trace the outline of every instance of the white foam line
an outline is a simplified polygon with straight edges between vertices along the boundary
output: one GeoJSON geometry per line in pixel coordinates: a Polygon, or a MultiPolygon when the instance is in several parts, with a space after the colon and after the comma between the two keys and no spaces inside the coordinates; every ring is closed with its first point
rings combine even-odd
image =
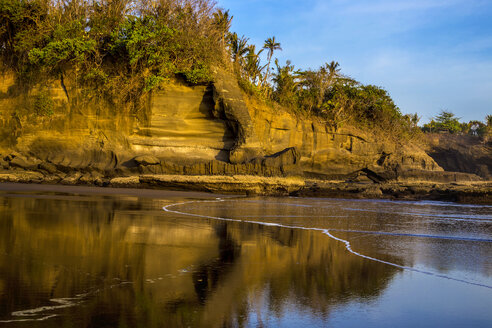
{"type": "Polygon", "coordinates": [[[50,302],[52,302],[60,304],[61,305],[48,306],[44,306],[32,309],[18,311],[12,312],[12,316],[18,316],[22,317],[27,316],[34,316],[41,312],[49,311],[59,309],[65,308],[72,307],[78,304],[81,299],[82,298],[61,298],[57,299],[50,299],[50,302]]]}
{"type": "Polygon", "coordinates": [[[0,320],[0,323],[4,323],[21,322],[25,322],[40,321],[44,321],[51,318],[59,316],[56,314],[52,314],[54,315],[49,315],[41,318],[33,319],[22,319],[4,320],[0,320]]]}
{"type": "MultiPolygon", "coordinates": [[[[1,320],[0,319],[0,323],[27,322],[40,321],[44,321],[54,317],[60,316],[58,314],[54,314],[48,315],[38,318],[32,318],[40,315],[44,312],[57,310],[65,308],[73,307],[79,305],[89,296],[97,293],[102,290],[98,289],[94,291],[81,294],[77,294],[76,297],[70,298],[57,298],[51,299],[48,301],[60,304],[60,305],[47,306],[43,306],[36,308],[24,310],[15,311],[10,314],[14,317],[25,317],[21,319],[1,320]]],[[[109,286],[109,289],[123,285],[133,283],[125,281],[120,283],[109,286]]]]}
{"type": "Polygon", "coordinates": [[[336,237],[330,233],[330,229],[312,228],[285,225],[277,223],[272,223],[257,221],[251,221],[211,216],[182,212],[168,209],[172,207],[194,203],[215,202],[224,202],[225,200],[218,198],[216,200],[206,201],[192,201],[170,204],[163,207],[163,211],[188,216],[207,218],[217,220],[237,222],[248,223],[269,226],[275,226],[284,228],[305,230],[318,231],[337,241],[344,243],[347,250],[351,253],[362,258],[385,264],[405,270],[425,274],[431,276],[442,278],[468,284],[481,287],[492,289],[492,286],[473,282],[448,276],[401,265],[365,255],[353,250],[349,241],[336,237]]]}
{"type": "Polygon", "coordinates": [[[464,241],[483,242],[492,243],[492,239],[488,239],[468,237],[445,236],[439,235],[420,234],[404,233],[395,232],[373,231],[360,230],[338,229],[334,228],[328,230],[339,232],[359,233],[368,234],[382,235],[393,236],[425,238],[436,239],[452,240],[457,241],[464,241]]]}
{"type": "MultiPolygon", "coordinates": [[[[475,215],[443,214],[417,213],[407,212],[401,212],[397,215],[410,215],[418,217],[432,220],[453,221],[460,221],[478,223],[492,223],[491,216],[489,215],[475,215]]],[[[371,209],[345,208],[342,210],[361,212],[368,212],[382,214],[390,214],[394,215],[395,213],[390,211],[386,211],[371,209]]]]}

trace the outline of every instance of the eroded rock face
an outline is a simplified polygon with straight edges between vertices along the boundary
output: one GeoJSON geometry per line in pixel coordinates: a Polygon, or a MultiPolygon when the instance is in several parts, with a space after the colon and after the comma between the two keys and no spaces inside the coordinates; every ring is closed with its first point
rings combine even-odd
{"type": "MultiPolygon", "coordinates": [[[[299,117],[282,109],[274,109],[251,101],[245,98],[234,77],[222,71],[217,71],[214,83],[206,86],[188,86],[178,81],[164,85],[150,97],[144,111],[135,116],[124,110],[99,102],[78,106],[75,100],[80,92],[65,76],[63,88],[60,81],[48,81],[46,85],[56,107],[51,117],[36,117],[29,111],[19,114],[17,109],[32,106],[31,96],[9,91],[15,86],[12,79],[4,79],[0,89],[3,96],[0,101],[4,108],[0,122],[0,133],[9,137],[3,140],[4,154],[16,150],[25,157],[39,162],[32,162],[40,168],[39,161],[50,164],[42,167],[43,172],[54,171],[68,173],[74,169],[84,173],[76,179],[101,173],[110,177],[138,174],[223,175],[301,176],[328,179],[358,179],[362,176],[376,182],[398,179],[405,172],[439,172],[443,169],[420,148],[410,145],[399,145],[387,140],[379,140],[374,136],[354,128],[342,128],[335,130],[315,118],[299,117]]],[[[32,165],[19,159],[10,164],[10,159],[0,165],[32,169],[32,165]]],[[[427,179],[432,173],[421,175],[427,179]]],[[[36,94],[36,87],[31,93],[36,94]]]]}
{"type": "Polygon", "coordinates": [[[478,137],[465,135],[443,134],[428,134],[427,138],[429,145],[428,154],[442,167],[448,171],[466,172],[478,175],[486,179],[492,179],[492,140],[486,140],[478,137]]]}
{"type": "Polygon", "coordinates": [[[230,151],[236,143],[236,138],[232,130],[227,127],[228,121],[220,117],[214,117],[213,110],[215,105],[212,86],[188,86],[178,83],[164,84],[162,89],[153,93],[151,98],[149,114],[143,122],[135,122],[135,127],[128,139],[132,149],[136,152],[146,154],[152,154],[160,158],[194,160],[201,161],[219,160],[228,162],[230,151]]]}
{"type": "Polygon", "coordinates": [[[378,140],[373,136],[353,128],[341,128],[337,130],[332,129],[322,122],[315,118],[309,119],[301,118],[280,109],[276,111],[254,103],[248,105],[252,118],[254,131],[263,148],[264,154],[275,154],[293,148],[298,152],[298,162],[301,170],[305,176],[337,179],[349,177],[357,172],[373,172],[380,175],[385,179],[396,179],[399,172],[411,170],[443,171],[422,149],[409,145],[399,145],[387,140],[378,140]]]}
{"type": "Polygon", "coordinates": [[[213,112],[219,117],[224,117],[227,122],[228,129],[234,134],[236,138],[232,148],[230,150],[229,159],[231,163],[245,163],[257,157],[263,156],[263,150],[261,146],[261,142],[258,138],[256,134],[249,110],[244,101],[243,96],[236,79],[232,76],[223,71],[219,70],[215,72],[215,80],[213,84],[213,91],[215,107],[213,112]]]}

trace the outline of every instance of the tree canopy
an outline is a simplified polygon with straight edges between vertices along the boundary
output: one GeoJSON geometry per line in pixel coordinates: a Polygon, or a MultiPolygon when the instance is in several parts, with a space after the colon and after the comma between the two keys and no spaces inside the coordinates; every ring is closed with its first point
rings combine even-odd
{"type": "Polygon", "coordinates": [[[480,121],[474,120],[467,122],[459,122],[460,118],[456,117],[452,112],[446,110],[442,110],[439,114],[432,118],[430,122],[424,125],[422,129],[425,132],[443,133],[443,132],[456,134],[457,133],[467,134],[477,136],[484,136],[492,131],[492,115],[487,115],[485,119],[485,123],[480,121]]]}
{"type": "Polygon", "coordinates": [[[15,72],[18,84],[28,88],[47,76],[62,78],[72,72],[76,73],[76,84],[88,86],[109,98],[134,105],[133,109],[138,109],[138,103],[142,97],[165,80],[177,75],[183,75],[190,84],[211,81],[210,66],[221,65],[221,44],[229,29],[231,17],[225,12],[217,10],[212,2],[207,0],[139,0],[0,0],[0,59],[3,68],[15,72]]]}

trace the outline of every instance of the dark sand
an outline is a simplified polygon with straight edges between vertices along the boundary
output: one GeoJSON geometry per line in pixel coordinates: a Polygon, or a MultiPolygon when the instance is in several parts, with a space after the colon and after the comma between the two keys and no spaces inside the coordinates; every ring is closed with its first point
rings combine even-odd
{"type": "Polygon", "coordinates": [[[122,188],[104,187],[82,186],[59,185],[41,184],[4,183],[0,183],[0,191],[7,192],[49,192],[73,194],[89,194],[112,195],[125,195],[142,197],[147,198],[192,198],[209,199],[232,197],[231,195],[214,194],[205,192],[168,190],[148,189],[122,188]]]}

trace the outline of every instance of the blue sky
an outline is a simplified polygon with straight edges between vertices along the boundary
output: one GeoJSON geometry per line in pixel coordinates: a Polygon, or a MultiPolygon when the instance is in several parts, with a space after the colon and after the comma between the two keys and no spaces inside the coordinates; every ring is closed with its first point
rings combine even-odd
{"type": "Polygon", "coordinates": [[[484,120],[485,116],[492,113],[492,0],[366,0],[218,0],[218,6],[229,10],[234,17],[231,30],[250,38],[250,43],[262,46],[265,39],[274,35],[284,50],[275,54],[283,64],[289,58],[297,68],[317,68],[326,62],[339,61],[343,73],[361,82],[381,86],[388,90],[403,113],[418,113],[422,118],[420,123],[424,123],[443,109],[451,111],[464,120],[484,120]]]}

